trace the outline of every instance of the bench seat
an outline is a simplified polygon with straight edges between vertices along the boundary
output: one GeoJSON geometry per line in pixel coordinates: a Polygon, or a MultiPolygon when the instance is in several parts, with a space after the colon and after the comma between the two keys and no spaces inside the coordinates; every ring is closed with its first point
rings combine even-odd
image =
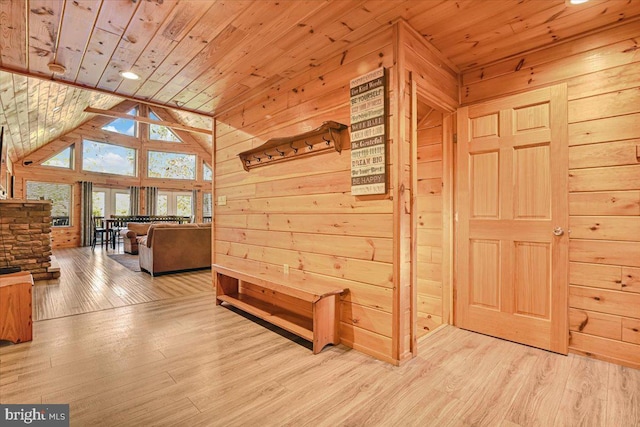
{"type": "Polygon", "coordinates": [[[317,354],[328,344],[340,344],[339,336],[340,296],[348,290],[343,288],[311,283],[302,284],[286,276],[277,278],[266,274],[250,274],[214,264],[213,268],[216,273],[216,305],[226,303],[297,335],[313,343],[313,353],[317,354]]]}

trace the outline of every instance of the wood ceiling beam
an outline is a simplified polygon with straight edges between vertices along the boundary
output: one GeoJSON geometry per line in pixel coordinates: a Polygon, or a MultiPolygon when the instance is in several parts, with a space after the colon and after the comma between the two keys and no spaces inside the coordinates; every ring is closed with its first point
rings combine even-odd
{"type": "Polygon", "coordinates": [[[136,116],[128,115],[130,114],[116,112],[109,110],[98,109],[90,107],[85,107],[84,112],[106,116],[131,120],[148,124],[154,124],[168,127],[194,133],[200,133],[208,135],[212,135],[212,130],[210,129],[197,128],[177,123],[161,120],[154,120],[147,117],[136,116]]]}

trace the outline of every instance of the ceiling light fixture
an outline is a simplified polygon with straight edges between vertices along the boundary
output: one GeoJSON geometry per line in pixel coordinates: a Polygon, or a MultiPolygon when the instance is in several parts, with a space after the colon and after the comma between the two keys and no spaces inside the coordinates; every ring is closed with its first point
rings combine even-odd
{"type": "Polygon", "coordinates": [[[50,72],[56,74],[63,74],[66,72],[66,68],[63,65],[52,62],[47,65],[50,72]]]}
{"type": "Polygon", "coordinates": [[[569,3],[572,5],[576,5],[583,4],[589,1],[590,0],[569,0],[569,3]]]}
{"type": "Polygon", "coordinates": [[[141,77],[135,73],[130,71],[123,71],[119,73],[123,78],[133,80],[137,80],[141,77]]]}

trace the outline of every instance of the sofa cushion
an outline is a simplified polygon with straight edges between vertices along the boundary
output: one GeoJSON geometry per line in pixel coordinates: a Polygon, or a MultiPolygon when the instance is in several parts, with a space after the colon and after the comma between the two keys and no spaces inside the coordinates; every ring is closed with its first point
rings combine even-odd
{"type": "Polygon", "coordinates": [[[146,235],[151,224],[149,223],[144,223],[131,222],[127,223],[127,228],[132,231],[136,233],[136,235],[140,236],[141,235],[146,235]]]}
{"type": "Polygon", "coordinates": [[[150,248],[153,242],[153,238],[154,230],[162,228],[162,229],[167,228],[197,228],[203,225],[208,225],[210,228],[210,224],[206,224],[188,223],[184,224],[172,223],[151,223],[147,233],[147,239],[144,245],[150,248]]]}

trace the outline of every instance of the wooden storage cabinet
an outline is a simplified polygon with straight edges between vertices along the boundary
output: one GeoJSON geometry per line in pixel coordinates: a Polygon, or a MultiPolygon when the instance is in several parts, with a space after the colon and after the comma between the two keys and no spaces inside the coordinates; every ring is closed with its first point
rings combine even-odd
{"type": "Polygon", "coordinates": [[[29,272],[21,271],[22,272],[13,273],[0,276],[0,340],[6,340],[17,344],[18,343],[32,341],[32,297],[33,277],[29,272]]]}
{"type": "Polygon", "coordinates": [[[215,265],[213,267],[216,274],[216,305],[226,303],[297,335],[313,343],[313,353],[317,354],[328,344],[339,344],[340,297],[347,289],[306,284],[302,286],[286,278],[279,280],[263,275],[252,275],[215,265]]]}

